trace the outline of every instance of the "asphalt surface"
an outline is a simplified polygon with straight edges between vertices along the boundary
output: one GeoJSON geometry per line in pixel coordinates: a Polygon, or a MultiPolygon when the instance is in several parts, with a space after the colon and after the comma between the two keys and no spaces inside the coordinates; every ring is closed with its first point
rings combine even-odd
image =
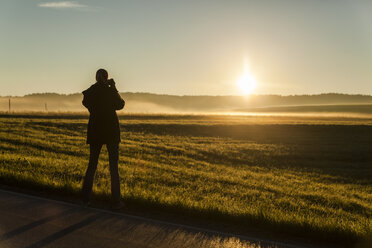
{"type": "Polygon", "coordinates": [[[282,247],[291,248],[314,247],[295,244],[290,244],[259,239],[252,237],[234,235],[196,227],[181,225],[174,223],[156,220],[115,212],[100,209],[88,208],[73,204],[23,194],[4,190],[0,190],[0,248],[13,248],[24,247],[28,248],[45,247],[121,247],[129,248],[134,247],[241,247],[253,247],[258,244],[258,247],[282,247]]]}

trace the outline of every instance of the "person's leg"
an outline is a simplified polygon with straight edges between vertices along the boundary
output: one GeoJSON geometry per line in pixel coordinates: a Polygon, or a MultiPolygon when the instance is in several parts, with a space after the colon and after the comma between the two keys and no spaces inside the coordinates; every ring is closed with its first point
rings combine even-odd
{"type": "Polygon", "coordinates": [[[111,187],[112,199],[114,203],[115,204],[120,202],[121,195],[120,190],[120,179],[118,169],[119,149],[119,144],[107,144],[107,148],[109,155],[109,161],[111,180],[111,187]]]}
{"type": "Polygon", "coordinates": [[[90,144],[90,155],[88,167],[85,176],[83,184],[82,193],[84,203],[89,201],[92,190],[93,183],[95,172],[97,168],[98,160],[99,156],[102,146],[102,144],[90,144]]]}

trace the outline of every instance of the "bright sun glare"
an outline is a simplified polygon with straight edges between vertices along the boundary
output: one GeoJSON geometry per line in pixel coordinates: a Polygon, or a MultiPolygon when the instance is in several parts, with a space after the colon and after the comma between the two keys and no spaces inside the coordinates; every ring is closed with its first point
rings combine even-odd
{"type": "Polygon", "coordinates": [[[243,73],[237,81],[237,85],[241,91],[243,93],[241,94],[247,95],[251,94],[255,89],[257,83],[253,75],[251,74],[248,63],[249,62],[245,61],[244,66],[244,71],[243,73]]]}

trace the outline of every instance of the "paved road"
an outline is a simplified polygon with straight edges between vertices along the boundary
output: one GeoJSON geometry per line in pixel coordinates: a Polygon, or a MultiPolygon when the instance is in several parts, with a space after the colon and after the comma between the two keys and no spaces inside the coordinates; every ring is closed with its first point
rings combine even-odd
{"type": "Polygon", "coordinates": [[[0,190],[0,248],[12,248],[25,247],[29,248],[46,247],[66,247],[70,248],[79,247],[124,247],[128,248],[135,247],[194,247],[255,247],[254,244],[260,243],[259,247],[288,247],[292,248],[305,246],[292,245],[267,241],[261,241],[252,237],[235,236],[204,229],[160,221],[92,208],[84,208],[77,205],[41,198],[7,191],[0,190]]]}

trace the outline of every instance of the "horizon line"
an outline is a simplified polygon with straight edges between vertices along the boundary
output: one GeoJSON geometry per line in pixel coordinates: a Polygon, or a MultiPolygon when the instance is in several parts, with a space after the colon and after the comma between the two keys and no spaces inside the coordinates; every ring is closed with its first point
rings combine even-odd
{"type": "MultiPolygon", "coordinates": [[[[271,93],[265,94],[260,94],[238,95],[207,95],[203,94],[199,95],[191,95],[193,94],[185,95],[172,94],[162,93],[140,92],[133,92],[127,91],[125,92],[118,92],[121,94],[147,94],[163,96],[167,96],[188,97],[246,97],[248,98],[252,96],[256,97],[259,96],[278,96],[282,97],[299,96],[311,96],[330,95],[334,95],[357,96],[372,96],[372,94],[350,93],[345,93],[329,92],[325,93],[303,94],[305,93],[297,94],[269,94],[271,93]]],[[[67,96],[81,94],[80,92],[70,93],[44,92],[39,92],[35,93],[31,93],[22,95],[0,95],[1,98],[22,97],[37,95],[56,95],[67,96]]]]}

